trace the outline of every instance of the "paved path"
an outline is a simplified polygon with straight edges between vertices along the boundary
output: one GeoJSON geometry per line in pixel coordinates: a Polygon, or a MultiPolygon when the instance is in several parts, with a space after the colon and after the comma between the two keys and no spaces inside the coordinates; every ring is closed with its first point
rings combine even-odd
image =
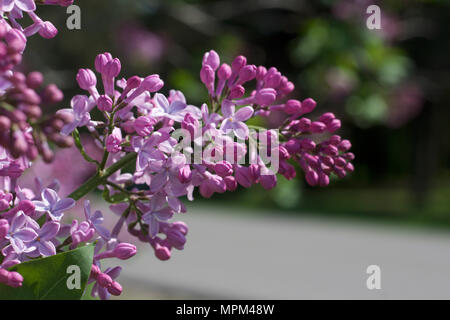
{"type": "Polygon", "coordinates": [[[183,252],[176,251],[170,261],[162,262],[155,259],[152,250],[141,247],[137,257],[122,264],[125,268],[120,278],[125,290],[123,298],[198,298],[303,299],[450,299],[450,233],[433,230],[421,230],[380,225],[362,224],[308,217],[286,217],[276,213],[264,217],[245,214],[226,214],[226,208],[209,208],[202,207],[183,216],[190,227],[187,246],[183,252]],[[373,263],[381,268],[381,290],[368,290],[366,286],[366,268],[373,263]]]}

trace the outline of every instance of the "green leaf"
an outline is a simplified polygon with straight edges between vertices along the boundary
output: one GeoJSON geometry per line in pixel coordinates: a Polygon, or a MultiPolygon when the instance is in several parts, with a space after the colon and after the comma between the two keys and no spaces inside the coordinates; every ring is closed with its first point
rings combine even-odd
{"type": "Polygon", "coordinates": [[[18,288],[12,288],[0,283],[0,300],[7,300],[78,300],[82,297],[91,269],[94,250],[94,245],[88,245],[86,246],[52,256],[33,260],[22,263],[10,268],[10,271],[16,271],[20,273],[24,279],[22,287],[18,288]],[[74,283],[73,279],[76,275],[76,272],[68,270],[69,266],[75,269],[79,268],[80,284],[80,288],[69,289],[68,284],[74,283]]]}

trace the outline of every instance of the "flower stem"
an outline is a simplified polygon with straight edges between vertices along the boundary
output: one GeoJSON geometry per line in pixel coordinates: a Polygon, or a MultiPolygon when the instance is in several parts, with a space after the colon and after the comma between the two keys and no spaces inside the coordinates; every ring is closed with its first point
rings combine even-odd
{"type": "Polygon", "coordinates": [[[102,172],[97,173],[78,188],[74,191],[67,197],[69,197],[75,200],[78,200],[96,188],[100,185],[104,184],[107,178],[120,169],[131,163],[137,159],[137,153],[133,152],[128,154],[102,172]]]}

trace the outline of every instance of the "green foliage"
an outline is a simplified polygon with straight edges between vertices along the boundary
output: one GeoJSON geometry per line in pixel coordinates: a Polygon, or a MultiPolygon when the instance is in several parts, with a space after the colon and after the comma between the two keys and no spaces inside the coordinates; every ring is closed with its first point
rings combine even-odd
{"type": "Polygon", "coordinates": [[[19,299],[24,300],[78,300],[82,297],[91,270],[94,248],[93,244],[52,256],[28,261],[17,265],[11,268],[10,271],[15,271],[20,273],[24,279],[22,287],[18,288],[12,288],[0,283],[0,299],[5,300],[15,300],[19,299]],[[73,265],[79,267],[80,271],[80,289],[68,289],[67,282],[72,273],[67,273],[68,267],[73,265]]]}

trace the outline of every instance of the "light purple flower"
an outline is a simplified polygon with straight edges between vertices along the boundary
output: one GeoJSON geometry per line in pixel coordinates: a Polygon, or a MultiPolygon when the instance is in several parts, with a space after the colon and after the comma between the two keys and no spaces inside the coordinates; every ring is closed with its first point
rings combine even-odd
{"type": "Polygon", "coordinates": [[[152,238],[156,236],[159,232],[159,222],[169,220],[173,216],[173,212],[171,208],[166,206],[166,201],[164,196],[160,194],[155,194],[150,200],[148,205],[142,207],[144,214],[141,219],[149,226],[149,234],[152,238]]]}
{"type": "Polygon", "coordinates": [[[45,188],[41,194],[42,200],[33,201],[35,208],[36,212],[47,213],[53,221],[60,221],[63,215],[64,215],[64,211],[71,209],[75,204],[75,200],[68,198],[60,199],[58,195],[53,189],[45,188]]]}
{"type": "MultiPolygon", "coordinates": [[[[107,288],[100,286],[98,282],[96,282],[93,287],[91,293],[93,297],[99,296],[98,297],[103,300],[107,300],[109,298],[110,294],[107,288]]],[[[119,266],[117,266],[113,268],[107,268],[104,273],[105,274],[109,276],[112,280],[116,279],[120,274],[122,268],[119,266]]],[[[91,279],[90,282],[92,281],[91,279]]]]}
{"type": "Polygon", "coordinates": [[[227,100],[222,103],[222,112],[224,116],[221,126],[221,130],[225,132],[232,130],[237,137],[241,139],[247,139],[249,132],[248,126],[243,122],[247,120],[253,115],[253,108],[249,106],[244,107],[235,112],[235,105],[231,103],[232,102],[227,100]]]}
{"type": "MultiPolygon", "coordinates": [[[[18,254],[23,253],[25,250],[30,251],[35,247],[24,244],[35,239],[38,235],[34,229],[26,226],[28,220],[26,215],[20,210],[12,219],[8,233],[5,237],[10,243],[14,251],[18,254]]],[[[2,250],[5,250],[9,247],[6,247],[2,250]]]]}
{"type": "Polygon", "coordinates": [[[72,109],[62,109],[58,112],[67,112],[72,114],[74,118],[73,122],[65,125],[61,130],[61,134],[65,135],[69,135],[74,131],[76,127],[81,127],[85,126],[89,124],[91,120],[89,111],[95,106],[95,102],[90,98],[86,96],[82,95],[78,95],[73,97],[71,101],[71,105],[72,109]]]}
{"type": "Polygon", "coordinates": [[[166,97],[162,94],[156,93],[154,97],[154,101],[157,108],[153,109],[151,115],[155,117],[165,117],[173,120],[178,122],[182,121],[186,112],[183,112],[186,107],[186,103],[179,100],[173,100],[170,104],[166,97]]]}
{"type": "Polygon", "coordinates": [[[58,234],[60,228],[60,224],[56,222],[51,221],[44,224],[41,229],[37,233],[37,238],[28,244],[36,247],[36,250],[29,255],[32,256],[37,256],[41,255],[44,257],[54,255],[56,254],[56,249],[54,244],[51,240],[58,234]]]}
{"type": "Polygon", "coordinates": [[[84,210],[86,219],[101,237],[107,240],[110,239],[110,234],[109,230],[102,226],[104,219],[102,214],[101,211],[97,210],[92,214],[91,213],[90,203],[87,199],[84,204],[84,210]]]}
{"type": "Polygon", "coordinates": [[[0,11],[7,12],[11,12],[15,7],[20,10],[22,11],[29,12],[36,10],[36,6],[34,1],[32,0],[1,0],[0,3],[0,11]]]}

